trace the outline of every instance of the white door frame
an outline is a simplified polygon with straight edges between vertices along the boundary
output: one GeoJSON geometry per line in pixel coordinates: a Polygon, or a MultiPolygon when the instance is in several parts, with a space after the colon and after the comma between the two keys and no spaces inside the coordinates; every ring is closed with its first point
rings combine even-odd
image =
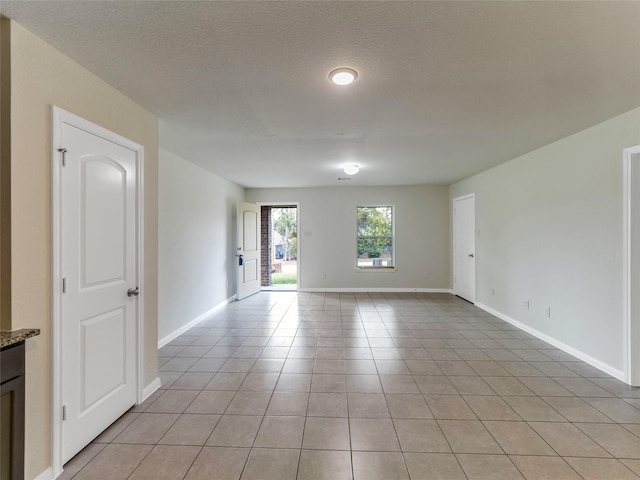
{"type": "Polygon", "coordinates": [[[297,259],[298,257],[297,266],[297,279],[296,290],[299,291],[301,290],[301,264],[300,260],[302,247],[301,248],[302,240],[301,231],[300,224],[301,226],[300,215],[300,202],[256,202],[257,205],[262,206],[282,207],[291,206],[296,206],[297,235],[297,259]]]}
{"type": "Polygon", "coordinates": [[[61,299],[62,291],[61,268],[61,253],[62,249],[61,238],[62,231],[61,224],[61,165],[63,154],[58,150],[64,148],[61,141],[62,124],[68,124],[136,152],[137,160],[137,185],[136,214],[137,230],[136,234],[137,276],[137,284],[141,292],[136,311],[136,379],[137,403],[143,400],[143,339],[144,271],[144,180],[144,147],[104,128],[58,107],[52,105],[52,148],[51,152],[52,198],[52,277],[51,281],[52,307],[52,460],[53,479],[63,471],[62,456],[62,378],[61,328],[62,324],[61,299]]]}
{"type": "MultiPolygon", "coordinates": [[[[635,222],[640,222],[640,211],[632,204],[634,199],[640,197],[640,185],[632,184],[632,173],[640,169],[640,158],[634,159],[633,155],[640,155],[640,144],[623,150],[623,268],[623,316],[624,324],[625,380],[629,385],[640,386],[640,295],[636,292],[640,286],[640,234],[632,235],[632,230],[635,222]]],[[[634,230],[639,231],[640,226],[636,225],[634,230]]]]}
{"type": "MultiPolygon", "coordinates": [[[[474,251],[473,253],[475,257],[476,250],[475,225],[475,218],[476,214],[475,207],[475,193],[472,193],[453,198],[451,204],[452,212],[452,242],[451,247],[453,263],[452,261],[453,274],[452,291],[454,295],[456,294],[455,277],[457,257],[455,248],[456,244],[456,236],[457,236],[455,215],[455,202],[468,199],[474,199],[474,210],[473,214],[474,218],[474,251]]],[[[473,291],[473,303],[475,303],[477,299],[476,270],[477,270],[474,266],[473,291]]]]}

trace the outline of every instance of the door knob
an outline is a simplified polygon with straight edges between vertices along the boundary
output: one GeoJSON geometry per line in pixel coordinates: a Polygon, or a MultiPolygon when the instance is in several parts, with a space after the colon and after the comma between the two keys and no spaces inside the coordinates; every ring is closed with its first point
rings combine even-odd
{"type": "Polygon", "coordinates": [[[468,255],[469,257],[473,258],[474,256],[474,254],[472,253],[468,255]]]}
{"type": "Polygon", "coordinates": [[[136,296],[136,297],[140,294],[138,286],[135,289],[129,288],[127,292],[128,297],[136,296]]]}

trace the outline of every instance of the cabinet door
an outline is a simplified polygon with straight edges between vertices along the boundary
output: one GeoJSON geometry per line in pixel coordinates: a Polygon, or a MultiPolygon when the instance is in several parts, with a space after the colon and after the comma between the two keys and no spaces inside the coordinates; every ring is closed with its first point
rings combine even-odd
{"type": "Polygon", "coordinates": [[[4,379],[11,378],[0,385],[0,480],[22,480],[24,476],[24,436],[25,388],[24,365],[24,343],[10,348],[0,353],[0,365],[2,365],[2,373],[0,377],[4,379]]]}

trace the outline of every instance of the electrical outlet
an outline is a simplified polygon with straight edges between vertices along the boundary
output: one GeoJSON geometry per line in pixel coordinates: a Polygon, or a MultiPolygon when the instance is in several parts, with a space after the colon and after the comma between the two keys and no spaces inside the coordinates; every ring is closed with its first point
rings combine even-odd
{"type": "Polygon", "coordinates": [[[528,310],[530,309],[530,301],[528,300],[527,299],[524,303],[525,308],[528,310]]]}
{"type": "Polygon", "coordinates": [[[325,271],[322,275],[322,279],[325,280],[326,280],[327,276],[327,275],[325,271]]]}
{"type": "Polygon", "coordinates": [[[551,316],[551,308],[549,307],[548,306],[545,310],[545,314],[547,318],[550,318],[551,316]]]}
{"type": "Polygon", "coordinates": [[[428,278],[428,273],[426,272],[424,272],[423,277],[424,279],[428,278]]]}

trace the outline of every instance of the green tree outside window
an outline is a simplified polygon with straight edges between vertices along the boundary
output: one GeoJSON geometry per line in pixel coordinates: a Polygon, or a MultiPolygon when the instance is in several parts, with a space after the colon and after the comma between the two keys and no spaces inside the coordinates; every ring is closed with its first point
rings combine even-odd
{"type": "Polygon", "coordinates": [[[368,206],[366,207],[357,207],[357,247],[358,267],[362,268],[371,267],[380,267],[384,266],[389,267],[394,265],[393,256],[393,207],[389,206],[368,206]],[[369,259],[382,259],[378,261],[367,260],[369,259]]]}

